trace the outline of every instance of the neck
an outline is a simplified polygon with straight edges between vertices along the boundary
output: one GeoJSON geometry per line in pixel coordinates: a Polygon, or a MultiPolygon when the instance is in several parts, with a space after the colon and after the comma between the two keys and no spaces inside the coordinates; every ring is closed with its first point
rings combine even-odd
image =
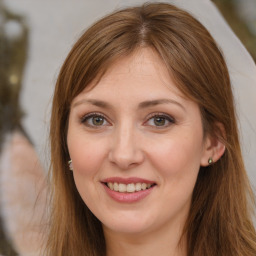
{"type": "Polygon", "coordinates": [[[186,256],[186,241],[185,237],[186,236],[182,237],[182,228],[178,225],[171,228],[169,226],[163,227],[157,231],[144,233],[134,234],[126,234],[115,232],[104,227],[104,233],[106,241],[107,248],[107,256],[138,256],[142,255],[153,256],[157,255],[166,256],[186,256]]]}

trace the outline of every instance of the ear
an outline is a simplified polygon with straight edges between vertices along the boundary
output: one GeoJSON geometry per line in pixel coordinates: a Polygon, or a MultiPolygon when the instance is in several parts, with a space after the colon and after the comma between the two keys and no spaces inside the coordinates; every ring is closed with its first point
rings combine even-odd
{"type": "Polygon", "coordinates": [[[217,162],[225,152],[225,146],[223,140],[220,139],[226,137],[226,133],[223,124],[219,123],[216,123],[214,128],[215,132],[214,134],[207,134],[204,143],[204,151],[202,155],[201,162],[201,166],[205,166],[203,167],[210,165],[209,160],[210,159],[212,159],[213,163],[217,162]]]}

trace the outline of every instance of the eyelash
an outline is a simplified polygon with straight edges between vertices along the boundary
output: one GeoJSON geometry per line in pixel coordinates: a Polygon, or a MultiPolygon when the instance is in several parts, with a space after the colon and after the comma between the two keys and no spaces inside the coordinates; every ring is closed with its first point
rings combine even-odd
{"type": "MultiPolygon", "coordinates": [[[[144,124],[148,123],[149,121],[154,119],[157,118],[163,118],[164,120],[168,122],[168,124],[164,124],[163,126],[159,126],[155,125],[153,126],[156,127],[158,129],[163,129],[170,126],[171,124],[175,124],[175,119],[172,117],[166,114],[162,113],[154,113],[150,115],[147,120],[144,124]]],[[[151,126],[153,125],[148,125],[151,126]]]]}
{"type": "MultiPolygon", "coordinates": [[[[147,125],[148,126],[152,126],[157,128],[158,129],[162,129],[167,127],[175,123],[175,119],[172,117],[166,114],[160,113],[152,113],[147,119],[147,121],[142,124],[146,125],[151,119],[152,120],[155,118],[163,118],[166,123],[167,120],[168,124],[160,125],[161,126],[153,125],[147,125]]],[[[101,113],[98,113],[94,112],[96,113],[91,113],[87,114],[81,118],[81,123],[82,123],[89,127],[94,128],[102,128],[100,127],[105,126],[107,125],[102,125],[96,126],[98,125],[90,124],[88,123],[91,118],[98,117],[103,119],[103,122],[107,122],[109,125],[110,123],[106,117],[106,116],[101,113]]]]}
{"type": "Polygon", "coordinates": [[[106,117],[106,116],[100,113],[98,113],[94,112],[96,113],[91,113],[87,114],[81,118],[81,123],[82,123],[89,127],[95,128],[100,128],[105,125],[100,125],[97,127],[97,125],[89,124],[88,122],[91,118],[98,117],[102,118],[103,119],[103,123],[104,122],[110,123],[109,122],[106,117]]]}

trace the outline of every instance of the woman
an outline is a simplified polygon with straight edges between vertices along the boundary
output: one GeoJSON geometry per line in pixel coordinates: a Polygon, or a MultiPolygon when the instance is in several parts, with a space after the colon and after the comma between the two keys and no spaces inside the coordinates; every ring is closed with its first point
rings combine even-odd
{"type": "Polygon", "coordinates": [[[244,168],[239,142],[232,94],[228,71],[222,55],[212,37],[200,23],[187,13],[171,5],[165,4],[147,4],[140,7],[123,9],[102,19],[86,31],[74,46],[61,69],[55,90],[52,109],[51,132],[52,168],[51,179],[53,183],[52,200],[52,218],[47,248],[47,255],[156,255],[252,255],[256,254],[255,232],[251,218],[254,199],[244,168]]]}

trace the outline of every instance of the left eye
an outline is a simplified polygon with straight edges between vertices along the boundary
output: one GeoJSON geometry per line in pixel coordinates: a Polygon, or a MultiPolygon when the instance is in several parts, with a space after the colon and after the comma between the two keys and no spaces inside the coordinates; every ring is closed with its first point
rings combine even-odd
{"type": "Polygon", "coordinates": [[[83,123],[88,126],[93,127],[98,127],[108,125],[108,123],[105,117],[101,115],[97,114],[90,114],[92,115],[88,115],[84,117],[83,116],[82,123],[83,123]]]}
{"type": "Polygon", "coordinates": [[[152,117],[145,123],[150,126],[162,127],[166,127],[170,125],[172,123],[174,123],[174,119],[169,116],[163,115],[156,115],[152,117]]]}

